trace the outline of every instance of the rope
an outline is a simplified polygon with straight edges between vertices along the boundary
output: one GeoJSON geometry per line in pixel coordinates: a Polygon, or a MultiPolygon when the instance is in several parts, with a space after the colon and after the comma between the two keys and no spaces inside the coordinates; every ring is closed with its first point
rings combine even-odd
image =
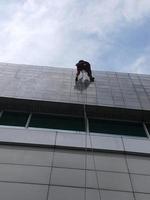
{"type": "Polygon", "coordinates": [[[92,139],[89,129],[89,124],[86,112],[87,98],[87,88],[86,91],[86,100],[85,100],[83,105],[84,111],[85,127],[86,132],[85,137],[85,197],[84,195],[85,199],[86,200],[86,183],[87,167],[87,142],[88,137],[89,135],[90,144],[90,148],[92,153],[92,157],[94,166],[94,170],[96,178],[97,186],[98,186],[98,190],[99,200],[103,199],[101,198],[100,187],[100,186],[98,178],[98,173],[96,169],[96,163],[95,159],[93,146],[92,143],[92,139]]]}

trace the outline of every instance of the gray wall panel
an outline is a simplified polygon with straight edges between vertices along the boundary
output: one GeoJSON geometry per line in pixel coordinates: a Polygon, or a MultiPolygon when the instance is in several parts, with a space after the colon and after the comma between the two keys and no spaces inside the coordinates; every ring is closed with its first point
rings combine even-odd
{"type": "Polygon", "coordinates": [[[141,174],[150,175],[150,158],[149,156],[145,157],[147,156],[143,157],[145,156],[139,156],[127,155],[127,161],[130,172],[130,173],[134,173],[141,174]]]}
{"type": "Polygon", "coordinates": [[[5,183],[0,182],[0,196],[1,200],[46,200],[47,193],[48,189],[48,186],[40,185],[25,184],[13,183],[5,183]]]}
{"type": "Polygon", "coordinates": [[[135,196],[136,196],[136,200],[149,200],[150,198],[150,194],[148,194],[136,193],[135,196]]]}
{"type": "Polygon", "coordinates": [[[81,153],[81,151],[69,150],[70,151],[66,150],[57,150],[56,148],[54,155],[53,166],[58,167],[66,167],[70,168],[85,169],[85,162],[86,152],[82,151],[81,153]]]}
{"type": "Polygon", "coordinates": [[[39,129],[34,130],[23,128],[14,128],[11,127],[7,128],[0,128],[0,141],[11,142],[18,143],[31,144],[35,144],[54,145],[55,143],[55,138],[56,134],[57,133],[44,130],[37,130],[39,129]]]}
{"type": "Polygon", "coordinates": [[[53,168],[52,171],[51,180],[51,184],[54,185],[71,186],[81,187],[85,187],[85,174],[84,170],[68,169],[57,168],[53,168]]]}
{"type": "Polygon", "coordinates": [[[49,179],[50,173],[51,168],[47,167],[31,166],[16,165],[0,164],[0,181],[16,182],[29,183],[47,184],[49,183],[49,179]]]}
{"type": "Polygon", "coordinates": [[[150,193],[150,176],[142,175],[137,175],[133,174],[135,175],[131,175],[131,179],[133,184],[134,190],[136,192],[146,193],[150,193]]]}
{"type": "Polygon", "coordinates": [[[127,174],[119,173],[103,172],[98,172],[98,174],[100,185],[101,188],[106,189],[116,190],[123,191],[132,191],[129,175],[127,174]]]}
{"type": "Polygon", "coordinates": [[[135,200],[133,194],[128,192],[124,192],[114,191],[103,191],[105,190],[101,191],[101,194],[102,200],[135,200]]]}
{"type": "Polygon", "coordinates": [[[126,151],[129,152],[144,153],[150,153],[150,140],[144,139],[138,139],[130,138],[132,139],[128,138],[123,138],[124,146],[126,151]]]}
{"type": "Polygon", "coordinates": [[[83,200],[84,198],[84,189],[76,188],[69,187],[65,187],[51,186],[50,189],[49,196],[48,200],[83,200]]]}
{"type": "Polygon", "coordinates": [[[61,146],[76,147],[81,147],[81,148],[85,147],[85,135],[80,135],[68,133],[69,134],[63,133],[59,133],[57,134],[56,145],[61,146]]]}
{"type": "Polygon", "coordinates": [[[25,147],[7,146],[1,145],[0,148],[0,163],[18,164],[29,165],[34,165],[47,166],[51,166],[53,153],[53,149],[43,149],[39,148],[25,147]]]}
{"type": "Polygon", "coordinates": [[[89,148],[93,148],[93,147],[97,149],[107,149],[114,150],[123,151],[123,146],[122,142],[121,137],[116,137],[106,136],[100,135],[102,136],[88,136],[87,139],[87,147],[89,148]]]}
{"type": "Polygon", "coordinates": [[[127,168],[125,159],[124,155],[113,154],[105,153],[100,153],[96,152],[94,153],[88,153],[87,156],[87,168],[90,169],[95,169],[95,166],[96,166],[97,171],[98,170],[113,171],[120,172],[127,172],[127,168]],[[95,161],[95,165],[94,164],[95,161]]]}

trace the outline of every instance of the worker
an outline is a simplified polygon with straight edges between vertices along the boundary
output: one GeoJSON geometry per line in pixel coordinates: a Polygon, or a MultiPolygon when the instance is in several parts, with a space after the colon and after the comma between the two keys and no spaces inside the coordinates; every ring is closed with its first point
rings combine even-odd
{"type": "Polygon", "coordinates": [[[75,81],[78,81],[78,77],[81,71],[83,71],[87,72],[87,73],[89,77],[91,82],[94,82],[94,77],[92,75],[91,66],[89,62],[82,60],[81,60],[76,64],[77,68],[77,71],[75,81]]]}

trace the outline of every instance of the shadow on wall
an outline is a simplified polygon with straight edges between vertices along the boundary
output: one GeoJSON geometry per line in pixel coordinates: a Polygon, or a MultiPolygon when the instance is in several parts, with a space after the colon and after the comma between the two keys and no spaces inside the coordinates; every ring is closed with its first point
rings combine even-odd
{"type": "Polygon", "coordinates": [[[90,81],[88,79],[84,79],[83,77],[79,79],[75,84],[74,89],[81,91],[82,91],[88,88],[90,84],[90,81]]]}

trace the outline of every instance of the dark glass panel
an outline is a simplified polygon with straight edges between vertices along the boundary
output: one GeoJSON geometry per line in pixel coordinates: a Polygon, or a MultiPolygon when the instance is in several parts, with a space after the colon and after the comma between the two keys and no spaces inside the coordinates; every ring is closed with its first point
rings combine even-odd
{"type": "Polygon", "coordinates": [[[45,128],[56,129],[69,130],[84,131],[84,122],[83,118],[72,117],[64,116],[45,115],[43,115],[45,114],[33,114],[31,118],[30,124],[29,125],[30,127],[45,128]]]}
{"type": "Polygon", "coordinates": [[[106,120],[96,119],[89,119],[90,132],[103,133],[109,134],[124,135],[133,136],[146,137],[146,134],[143,127],[142,123],[138,123],[115,121],[106,120]]]}
{"type": "Polygon", "coordinates": [[[1,114],[3,115],[0,117],[0,125],[15,126],[25,126],[29,115],[30,114],[18,112],[9,112],[5,111],[1,114]]]}

